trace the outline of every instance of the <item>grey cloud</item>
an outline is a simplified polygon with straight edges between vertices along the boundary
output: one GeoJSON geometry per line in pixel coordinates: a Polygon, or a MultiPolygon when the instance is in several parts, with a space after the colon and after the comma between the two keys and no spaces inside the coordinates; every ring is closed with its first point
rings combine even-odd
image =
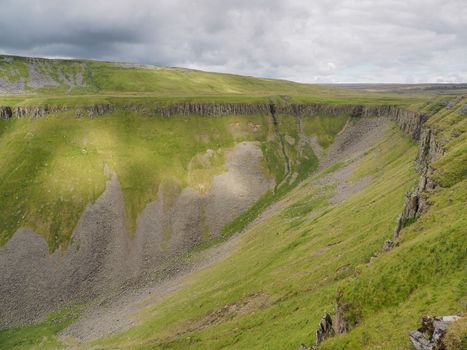
{"type": "Polygon", "coordinates": [[[467,2],[463,0],[382,0],[378,1],[360,0],[293,0],[289,1],[269,0],[201,0],[197,1],[181,0],[131,0],[91,0],[72,1],[64,0],[0,0],[0,52],[12,54],[77,57],[160,64],[314,82],[390,82],[467,81],[467,2]]]}

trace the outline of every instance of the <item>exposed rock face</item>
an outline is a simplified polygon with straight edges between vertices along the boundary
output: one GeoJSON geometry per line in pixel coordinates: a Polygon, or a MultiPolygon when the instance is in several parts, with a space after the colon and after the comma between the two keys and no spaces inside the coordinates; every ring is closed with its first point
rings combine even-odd
{"type": "Polygon", "coordinates": [[[409,338],[411,342],[416,350],[445,350],[446,348],[443,339],[449,325],[451,323],[460,318],[459,316],[446,316],[438,317],[424,316],[421,321],[421,326],[418,330],[409,332],[409,338]]]}
{"type": "Polygon", "coordinates": [[[424,172],[428,170],[433,162],[443,154],[444,152],[443,148],[430,128],[427,127],[423,129],[419,143],[420,147],[416,160],[416,164],[417,168],[420,172],[424,172]]]}
{"type": "Polygon", "coordinates": [[[0,107],[0,119],[9,119],[11,118],[13,113],[11,107],[7,106],[2,106],[4,107],[0,107]]]}
{"type": "Polygon", "coordinates": [[[318,328],[316,332],[316,346],[318,346],[326,339],[331,337],[335,335],[335,333],[333,327],[331,316],[327,313],[326,313],[321,320],[319,324],[318,328]]]}
{"type": "Polygon", "coordinates": [[[424,123],[429,119],[429,115],[422,113],[415,112],[402,109],[398,109],[398,111],[394,114],[393,118],[398,125],[402,131],[409,135],[415,140],[419,140],[422,132],[422,127],[424,123]]]}
{"type": "Polygon", "coordinates": [[[349,326],[345,318],[345,315],[351,305],[342,301],[342,296],[341,292],[337,292],[336,303],[336,314],[334,322],[334,328],[335,334],[339,335],[344,334],[349,330],[349,326]]]}
{"type": "Polygon", "coordinates": [[[177,103],[164,106],[156,106],[153,111],[157,114],[164,116],[183,115],[193,115],[214,116],[237,115],[268,114],[269,112],[269,104],[256,104],[234,103],[177,103]]]}
{"type": "Polygon", "coordinates": [[[426,193],[433,190],[437,185],[431,178],[432,169],[430,165],[444,153],[443,147],[441,146],[432,130],[428,127],[423,127],[421,133],[419,140],[419,149],[415,163],[416,168],[421,174],[418,186],[413,192],[407,193],[403,210],[397,221],[396,227],[393,234],[393,240],[396,240],[399,236],[401,229],[409,223],[413,221],[427,210],[429,206],[426,193]]]}
{"type": "Polygon", "coordinates": [[[81,106],[52,106],[48,105],[30,106],[17,106],[12,108],[10,107],[0,107],[0,110],[5,109],[5,108],[10,110],[10,112],[6,119],[11,118],[19,118],[26,117],[37,118],[42,117],[51,113],[64,112],[74,110],[76,117],[82,117],[87,116],[91,118],[113,112],[115,109],[113,105],[109,104],[95,104],[97,105],[81,106]]]}
{"type": "MultiPolygon", "coordinates": [[[[328,104],[290,104],[274,105],[274,112],[278,115],[311,116],[319,114],[332,115],[340,115],[345,114],[354,117],[390,117],[395,120],[403,131],[411,135],[415,139],[419,138],[422,124],[427,119],[427,115],[405,110],[395,105],[378,105],[368,106],[364,105],[328,104]]],[[[197,115],[213,117],[217,116],[238,115],[271,114],[271,104],[263,103],[198,103],[188,102],[186,103],[177,103],[166,105],[157,105],[152,108],[142,105],[134,104],[117,107],[121,109],[131,111],[139,111],[146,114],[167,116],[182,115],[197,115]]],[[[48,105],[30,106],[19,106],[11,108],[12,112],[10,117],[17,118],[28,116],[35,118],[56,112],[75,110],[77,118],[87,114],[90,118],[112,112],[118,108],[110,104],[99,104],[86,106],[52,106],[48,105]]]]}
{"type": "Polygon", "coordinates": [[[98,104],[94,105],[82,107],[79,107],[76,112],[76,116],[79,117],[85,117],[86,115],[91,118],[104,115],[112,112],[115,111],[115,107],[113,105],[109,104],[98,104]]]}
{"type": "Polygon", "coordinates": [[[57,106],[42,105],[38,106],[17,106],[12,109],[13,112],[11,118],[19,118],[26,117],[37,118],[42,117],[48,114],[67,111],[72,109],[72,107],[64,106],[57,106]]]}
{"type": "Polygon", "coordinates": [[[14,64],[9,68],[9,63],[13,62],[14,58],[9,56],[0,56],[0,63],[4,61],[8,65],[0,66],[0,73],[5,73],[15,76],[15,80],[7,77],[0,77],[0,93],[14,94],[27,92],[46,87],[58,87],[62,85],[68,86],[69,91],[76,87],[81,87],[85,86],[83,77],[86,70],[86,63],[75,64],[74,69],[65,71],[61,65],[56,65],[52,62],[46,59],[27,57],[21,59],[24,68],[27,72],[27,75],[19,74],[14,64]]]}
{"type": "Polygon", "coordinates": [[[383,252],[387,252],[393,249],[395,245],[394,241],[387,239],[389,240],[385,240],[383,247],[383,252]]]}

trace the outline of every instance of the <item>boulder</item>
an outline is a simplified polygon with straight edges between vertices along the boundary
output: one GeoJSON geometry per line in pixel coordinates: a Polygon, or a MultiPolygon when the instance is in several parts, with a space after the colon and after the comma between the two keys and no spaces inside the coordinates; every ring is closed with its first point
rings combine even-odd
{"type": "Polygon", "coordinates": [[[316,348],[312,347],[308,347],[307,345],[303,344],[301,344],[298,349],[299,350],[313,350],[316,348]]]}
{"type": "Polygon", "coordinates": [[[387,252],[393,249],[395,245],[394,242],[394,241],[387,239],[389,240],[385,240],[383,247],[383,251],[386,252],[387,252]]]}
{"type": "Polygon", "coordinates": [[[415,350],[442,350],[446,349],[443,339],[449,325],[451,323],[460,318],[459,316],[439,316],[441,317],[423,316],[421,322],[421,327],[416,330],[409,333],[409,338],[415,350]]]}

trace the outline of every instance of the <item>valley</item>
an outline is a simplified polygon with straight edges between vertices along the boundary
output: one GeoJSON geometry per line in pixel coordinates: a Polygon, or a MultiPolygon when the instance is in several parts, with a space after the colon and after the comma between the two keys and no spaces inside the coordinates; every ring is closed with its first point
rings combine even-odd
{"type": "Polygon", "coordinates": [[[165,67],[81,60],[53,60],[0,55],[0,349],[294,349],[315,346],[318,323],[327,312],[333,320],[334,334],[318,345],[320,349],[412,349],[408,332],[417,329],[423,315],[460,315],[447,333],[459,350],[465,343],[466,268],[467,94],[465,87],[421,86],[360,86],[316,85],[165,67]]]}

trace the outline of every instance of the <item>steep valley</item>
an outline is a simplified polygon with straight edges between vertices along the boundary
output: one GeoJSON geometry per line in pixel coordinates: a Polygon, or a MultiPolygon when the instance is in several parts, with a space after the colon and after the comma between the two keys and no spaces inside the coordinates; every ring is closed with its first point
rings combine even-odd
{"type": "Polygon", "coordinates": [[[64,61],[3,57],[0,70],[0,160],[0,349],[296,349],[315,345],[317,326],[326,312],[333,321],[335,336],[327,336],[318,349],[411,349],[408,332],[417,328],[422,315],[462,315],[450,335],[462,346],[466,344],[466,259],[467,138],[466,98],[456,91],[406,94],[361,91],[194,71],[93,62],[64,61]],[[144,77],[142,84],[133,83],[144,77]]]}

